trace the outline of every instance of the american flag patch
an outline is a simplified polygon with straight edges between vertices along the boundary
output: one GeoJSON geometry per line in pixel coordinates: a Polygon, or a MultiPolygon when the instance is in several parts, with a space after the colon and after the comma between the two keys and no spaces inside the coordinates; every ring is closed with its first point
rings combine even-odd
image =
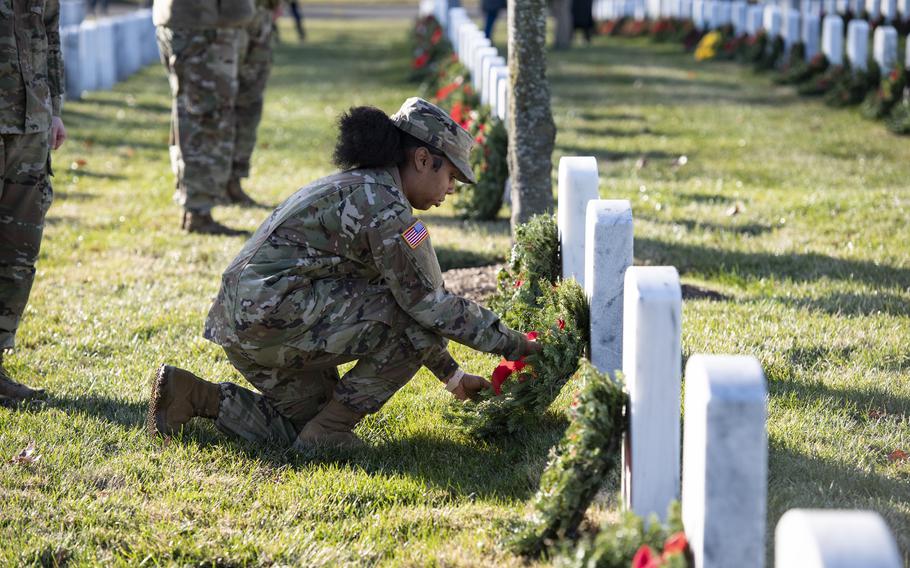
{"type": "Polygon", "coordinates": [[[418,220],[414,224],[401,234],[406,243],[413,249],[416,249],[429,235],[425,226],[422,222],[418,220]]]}

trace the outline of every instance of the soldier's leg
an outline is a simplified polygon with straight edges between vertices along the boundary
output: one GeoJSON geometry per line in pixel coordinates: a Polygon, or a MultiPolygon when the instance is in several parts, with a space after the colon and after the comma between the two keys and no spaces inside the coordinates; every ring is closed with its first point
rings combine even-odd
{"type": "Polygon", "coordinates": [[[177,178],[177,201],[188,211],[208,213],[214,205],[226,201],[225,188],[233,155],[234,133],[233,106],[237,91],[237,29],[213,29],[199,30],[159,28],[159,41],[167,44],[167,50],[161,49],[167,60],[174,103],[174,117],[172,129],[172,159],[177,178]]]}
{"type": "Polygon", "coordinates": [[[328,403],[339,380],[337,365],[349,361],[351,357],[332,354],[311,354],[280,348],[284,351],[279,358],[264,350],[257,352],[229,349],[225,350],[231,362],[251,384],[260,390],[260,394],[231,383],[221,383],[221,403],[216,424],[221,430],[251,441],[290,445],[306,423],[328,403]]]}
{"type": "Polygon", "coordinates": [[[272,39],[273,31],[271,10],[259,8],[252,22],[239,32],[240,38],[238,50],[238,90],[234,110],[236,125],[231,177],[238,180],[249,176],[250,162],[256,141],[258,127],[262,118],[264,94],[272,63],[272,39]]]}
{"type": "Polygon", "coordinates": [[[52,200],[53,194],[49,178],[49,133],[38,134],[6,135],[0,136],[0,214],[0,351],[13,347],[15,334],[28,299],[36,271],[35,267],[42,237],[45,217],[52,200]]]}

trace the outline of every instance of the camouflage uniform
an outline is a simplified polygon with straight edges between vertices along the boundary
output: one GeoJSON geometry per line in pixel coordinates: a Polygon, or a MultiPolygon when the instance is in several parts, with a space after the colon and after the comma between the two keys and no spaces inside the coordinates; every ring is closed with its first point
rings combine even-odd
{"type": "Polygon", "coordinates": [[[220,411],[216,423],[221,429],[253,441],[292,443],[303,426],[333,397],[357,413],[375,412],[424,365],[442,381],[458,368],[446,347],[448,338],[480,350],[514,357],[522,347],[523,335],[504,327],[495,313],[445,290],[436,255],[428,236],[420,228],[401,187],[396,166],[386,170],[356,170],[335,174],[302,188],[276,209],[247,243],[223,275],[221,290],[207,318],[205,337],[223,347],[233,365],[263,393],[258,394],[229,383],[222,383],[220,411]],[[335,366],[355,359],[358,363],[341,378],[335,366]]]}
{"type": "Polygon", "coordinates": [[[186,0],[155,0],[153,11],[162,63],[167,67],[173,100],[170,142],[170,153],[177,186],[176,199],[187,211],[208,212],[216,204],[227,203],[226,186],[231,170],[235,136],[234,104],[238,88],[238,57],[239,27],[247,23],[253,11],[251,0],[233,0],[235,5],[246,4],[248,9],[244,16],[241,9],[239,19],[225,18],[219,11],[225,3],[214,0],[203,0],[197,3],[186,0]]]}
{"type": "Polygon", "coordinates": [[[15,334],[32,286],[46,214],[52,200],[50,157],[49,153],[51,117],[60,115],[63,97],[63,64],[60,49],[58,0],[0,0],[0,125],[0,352],[13,347],[15,334]]]}
{"type": "Polygon", "coordinates": [[[234,105],[235,137],[231,177],[237,179],[249,177],[251,157],[255,146],[257,131],[263,111],[264,94],[272,63],[272,44],[274,27],[272,13],[278,4],[277,0],[258,0],[256,13],[250,23],[238,31],[238,89],[234,105]]]}

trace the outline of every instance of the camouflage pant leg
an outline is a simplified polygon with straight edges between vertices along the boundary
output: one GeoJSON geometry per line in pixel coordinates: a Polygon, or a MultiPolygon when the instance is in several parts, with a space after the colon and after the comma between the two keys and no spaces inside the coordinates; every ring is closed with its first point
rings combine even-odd
{"type": "Polygon", "coordinates": [[[209,211],[215,204],[227,202],[226,187],[230,172],[234,142],[234,104],[238,89],[237,68],[237,52],[238,30],[225,28],[197,30],[169,28],[161,26],[156,29],[162,60],[168,70],[173,102],[170,148],[172,166],[177,179],[176,199],[186,210],[209,211]]]}
{"type": "Polygon", "coordinates": [[[13,347],[15,334],[31,290],[43,231],[45,217],[53,197],[49,176],[49,133],[0,135],[0,230],[0,351],[13,347]]]}
{"type": "Polygon", "coordinates": [[[401,388],[414,376],[424,363],[427,356],[446,348],[447,340],[423,328],[403,312],[399,312],[388,339],[373,352],[360,358],[355,366],[345,374],[341,381],[335,389],[334,398],[357,412],[372,413],[377,411],[401,388]]]}
{"type": "Polygon", "coordinates": [[[263,113],[264,94],[272,63],[272,14],[270,10],[259,9],[252,22],[239,31],[238,52],[238,78],[239,86],[234,111],[236,127],[232,173],[233,178],[244,178],[249,176],[251,157],[256,143],[257,131],[263,113]]]}
{"type": "Polygon", "coordinates": [[[325,406],[339,380],[337,365],[349,361],[350,357],[331,354],[311,354],[280,347],[252,351],[224,348],[230,361],[262,394],[257,393],[231,383],[221,383],[221,404],[216,424],[222,431],[256,442],[270,442],[287,446],[291,445],[304,425],[325,406]]]}

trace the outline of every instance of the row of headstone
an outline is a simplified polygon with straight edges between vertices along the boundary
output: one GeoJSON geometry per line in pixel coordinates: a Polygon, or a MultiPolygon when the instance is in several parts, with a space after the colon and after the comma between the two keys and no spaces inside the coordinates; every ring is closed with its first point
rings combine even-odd
{"type": "MultiPolygon", "coordinates": [[[[804,45],[806,61],[810,60],[822,51],[833,65],[844,65],[845,55],[854,70],[865,70],[867,66],[870,34],[870,24],[864,19],[852,19],[844,32],[843,18],[834,14],[825,16],[824,21],[817,14],[810,10],[803,13],[796,9],[783,9],[776,4],[748,4],[744,1],[708,0],[692,0],[690,16],[695,28],[701,31],[711,30],[730,24],[737,34],[754,35],[763,29],[771,38],[782,37],[787,52],[799,41],[804,45]]],[[[900,64],[899,57],[899,40],[896,29],[890,25],[878,25],[875,30],[872,44],[874,59],[882,70],[889,70],[900,64]]],[[[629,7],[626,0],[605,0],[600,2],[599,12],[612,17],[622,17],[628,14],[629,7]]],[[[910,47],[908,47],[903,66],[910,68],[910,47]]],[[[671,12],[681,5],[680,0],[674,0],[670,5],[671,12]]]]}
{"type": "MultiPolygon", "coordinates": [[[[582,283],[590,302],[591,363],[612,376],[621,368],[629,396],[629,425],[623,455],[622,487],[625,507],[646,518],[653,514],[664,520],[670,503],[681,498],[684,526],[697,568],[763,568],[765,561],[768,468],[767,409],[768,390],[760,363],[752,356],[692,355],[686,365],[685,431],[680,444],[682,294],[678,272],[674,267],[633,267],[633,218],[628,200],[599,200],[597,163],[593,157],[563,157],[559,164],[557,216],[564,278],[574,278],[582,283]]],[[[856,511],[816,511],[791,510],[782,517],[777,527],[775,561],[778,567],[856,568],[868,566],[900,567],[898,547],[886,524],[876,513],[856,511]]]]}
{"type": "Polygon", "coordinates": [[[711,29],[735,22],[743,23],[745,11],[743,11],[738,19],[732,15],[737,9],[744,10],[745,6],[754,6],[763,10],[772,6],[783,14],[795,13],[804,16],[815,16],[820,18],[825,15],[837,14],[844,15],[849,13],[856,17],[867,16],[871,22],[881,20],[886,23],[910,20],[910,0],[811,0],[805,3],[777,2],[772,1],[749,4],[743,0],[595,0],[593,7],[594,20],[604,21],[626,18],[658,20],[662,18],[691,19],[701,31],[703,25],[711,29]]]}
{"type": "Polygon", "coordinates": [[[471,73],[472,85],[480,97],[481,103],[490,106],[493,115],[504,121],[508,117],[509,73],[506,58],[500,54],[474,22],[469,18],[465,9],[461,7],[449,8],[444,20],[447,36],[459,60],[471,73]]]}
{"type": "Polygon", "coordinates": [[[87,21],[61,28],[61,39],[66,79],[67,99],[79,99],[84,91],[108,90],[117,82],[125,79],[143,67],[158,60],[159,55],[150,8],[114,17],[87,21]]]}

